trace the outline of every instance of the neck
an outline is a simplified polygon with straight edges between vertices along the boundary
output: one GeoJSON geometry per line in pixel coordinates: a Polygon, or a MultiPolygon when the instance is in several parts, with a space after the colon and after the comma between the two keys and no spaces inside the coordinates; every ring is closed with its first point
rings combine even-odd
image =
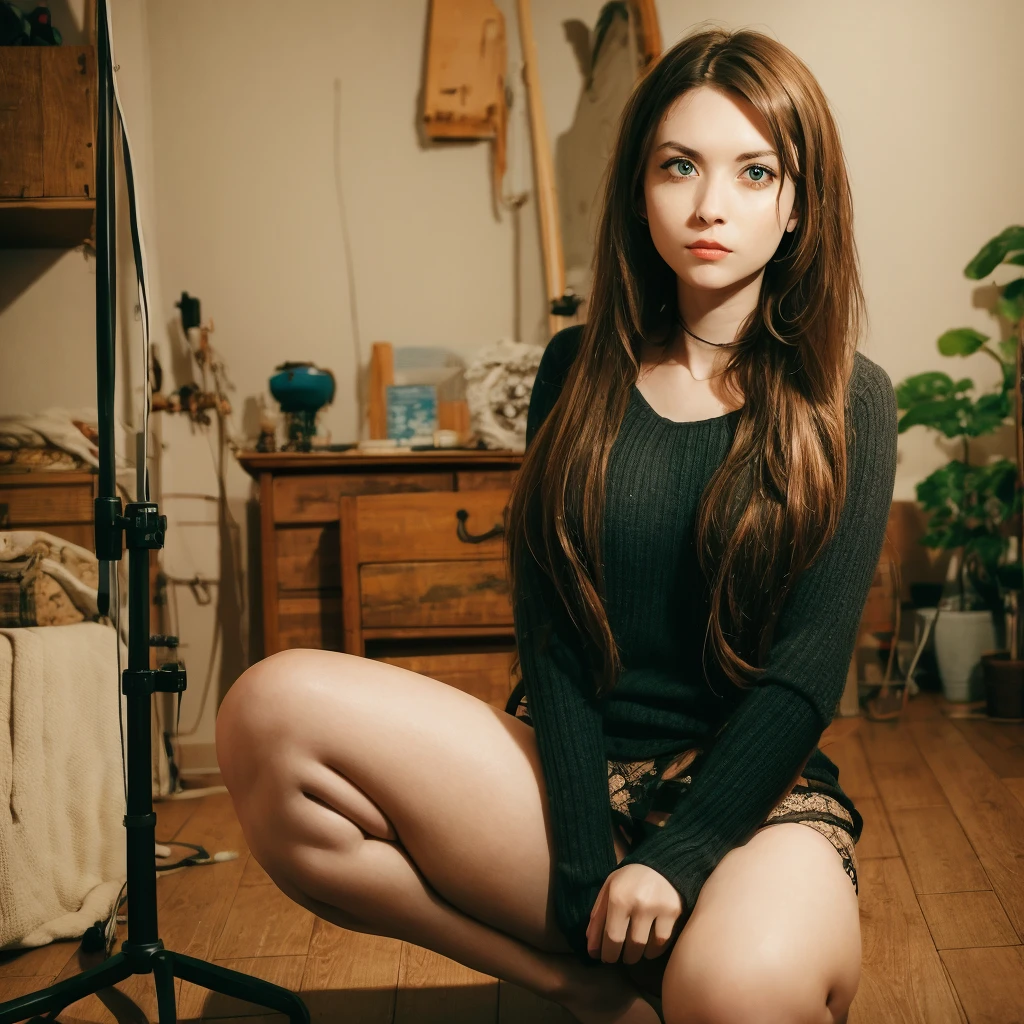
{"type": "Polygon", "coordinates": [[[721,371],[730,358],[730,347],[735,341],[742,323],[756,307],[759,296],[763,270],[754,276],[720,289],[698,289],[677,278],[677,299],[679,315],[687,330],[678,329],[670,346],[673,358],[687,366],[695,378],[703,379],[721,371]]]}

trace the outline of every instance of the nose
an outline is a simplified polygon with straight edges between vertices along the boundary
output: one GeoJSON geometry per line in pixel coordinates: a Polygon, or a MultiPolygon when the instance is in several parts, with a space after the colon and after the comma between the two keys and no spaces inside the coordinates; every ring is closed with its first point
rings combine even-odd
{"type": "Polygon", "coordinates": [[[725,206],[725,194],[726,184],[714,175],[709,173],[697,187],[695,199],[695,213],[700,220],[705,223],[719,222],[724,220],[725,206]]]}

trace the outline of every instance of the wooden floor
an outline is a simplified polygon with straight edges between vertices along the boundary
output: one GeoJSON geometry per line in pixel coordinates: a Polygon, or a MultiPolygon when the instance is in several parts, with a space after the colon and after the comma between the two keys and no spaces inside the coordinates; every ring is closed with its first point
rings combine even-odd
{"type": "MultiPolygon", "coordinates": [[[[865,832],[858,847],[864,971],[848,1024],[1022,1024],[1024,1009],[1024,725],[951,718],[941,697],[924,691],[911,700],[904,722],[861,723],[857,732],[826,750],[841,768],[841,782],[865,817],[865,832]]],[[[351,932],[322,921],[284,896],[249,856],[226,793],[157,804],[157,837],[203,844],[211,851],[238,849],[239,860],[177,871],[158,879],[160,933],[166,947],[244,971],[301,992],[315,1021],[366,1024],[569,1024],[570,1016],[527,992],[400,941],[351,932]]],[[[24,952],[0,954],[0,1001],[28,993],[95,964],[71,941],[24,952]]],[[[56,1018],[62,1022],[156,1022],[152,977],[145,974],[73,1005],[56,1018]]],[[[286,1017],[176,981],[180,1022],[231,1018],[251,1024],[287,1021],[286,1017]]]]}

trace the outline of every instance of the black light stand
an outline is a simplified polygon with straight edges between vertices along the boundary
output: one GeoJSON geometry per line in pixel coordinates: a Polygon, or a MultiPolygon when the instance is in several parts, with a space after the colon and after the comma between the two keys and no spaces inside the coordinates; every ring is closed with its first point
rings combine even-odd
{"type": "MultiPolygon", "coordinates": [[[[128,936],[117,953],[95,967],[35,993],[0,1004],[0,1024],[15,1024],[34,1014],[51,1013],[51,1021],[68,1005],[136,974],[153,973],[156,988],[159,1024],[177,1024],[174,977],[281,1012],[294,1024],[309,1024],[310,1017],[304,1002],[292,992],[263,980],[167,949],[158,935],[156,892],[155,835],[156,816],[152,802],[151,757],[151,700],[153,692],[182,692],[186,687],[185,673],[177,664],[154,670],[149,668],[151,641],[149,629],[149,551],[162,548],[167,519],[146,495],[144,469],[140,474],[139,499],[123,508],[116,494],[114,465],[115,271],[113,132],[114,89],[106,0],[98,0],[97,248],[97,355],[100,494],[95,503],[96,552],[100,562],[100,612],[107,613],[111,563],[122,558],[122,530],[129,557],[129,629],[128,668],[122,673],[121,689],[127,698],[127,852],[128,936]]],[[[137,266],[141,276],[136,218],[132,196],[132,224],[137,266]]],[[[133,187],[130,157],[126,140],[123,149],[130,193],[133,187]]]]}

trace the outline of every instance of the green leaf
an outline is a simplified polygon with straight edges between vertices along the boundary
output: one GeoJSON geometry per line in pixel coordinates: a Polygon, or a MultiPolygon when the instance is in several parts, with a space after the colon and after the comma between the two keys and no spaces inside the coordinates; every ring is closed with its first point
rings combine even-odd
{"type": "Polygon", "coordinates": [[[916,496],[925,509],[936,514],[928,526],[933,529],[945,520],[942,515],[948,513],[951,520],[959,514],[959,509],[963,502],[964,482],[969,468],[960,460],[953,460],[934,471],[916,485],[916,496]]]}
{"type": "Polygon", "coordinates": [[[937,343],[941,354],[949,356],[959,355],[968,356],[980,349],[989,338],[985,335],[971,328],[960,328],[948,331],[940,336],[937,343]]]}
{"type": "MultiPolygon", "coordinates": [[[[1007,283],[1003,290],[1003,297],[1009,299],[1015,299],[1024,296],[1024,277],[1021,277],[1007,283]]],[[[1020,255],[1024,256],[1024,252],[1020,255]]]]}
{"type": "Polygon", "coordinates": [[[1024,252],[1020,252],[1005,259],[1003,262],[1007,264],[1024,265],[1024,252]]]}
{"type": "Polygon", "coordinates": [[[974,437],[993,432],[999,428],[1007,417],[1013,410],[1007,391],[1001,391],[996,393],[990,393],[980,396],[966,417],[967,421],[965,433],[974,437]]]}
{"type": "Polygon", "coordinates": [[[984,245],[964,269],[964,275],[970,279],[977,280],[989,275],[1010,253],[1024,249],[1024,227],[1012,225],[984,245]]]}
{"type": "Polygon", "coordinates": [[[986,393],[978,397],[974,407],[975,411],[987,415],[998,413],[1004,416],[1010,414],[1011,408],[1008,397],[1004,391],[986,393]]]}
{"type": "MultiPolygon", "coordinates": [[[[1013,375],[1016,373],[1016,354],[1018,343],[1017,338],[1011,337],[999,341],[997,346],[1004,363],[1009,364],[1013,375]]],[[[1011,388],[1012,386],[1012,375],[1011,377],[1011,388]]]]}
{"type": "Polygon", "coordinates": [[[923,425],[937,430],[951,438],[959,437],[964,431],[970,412],[971,402],[967,399],[958,398],[945,400],[925,401],[914,404],[898,422],[898,432],[902,433],[916,425],[923,425]]]}
{"type": "Polygon", "coordinates": [[[976,542],[972,542],[965,546],[964,557],[967,574],[972,586],[978,593],[986,607],[997,608],[1001,602],[997,580],[998,568],[1006,545],[1004,539],[993,534],[976,542]]]}
{"type": "Polygon", "coordinates": [[[895,387],[898,408],[908,408],[915,403],[936,398],[946,398],[955,393],[954,384],[949,375],[941,372],[927,372],[907,378],[895,387]]]}
{"type": "Polygon", "coordinates": [[[1024,297],[1017,297],[1009,300],[1002,295],[996,302],[997,313],[1011,323],[1016,324],[1024,315],[1024,297]]]}
{"type": "Polygon", "coordinates": [[[992,567],[993,571],[1005,549],[1005,542],[1003,538],[995,534],[987,533],[970,540],[965,546],[965,554],[975,554],[984,565],[992,567]]]}

